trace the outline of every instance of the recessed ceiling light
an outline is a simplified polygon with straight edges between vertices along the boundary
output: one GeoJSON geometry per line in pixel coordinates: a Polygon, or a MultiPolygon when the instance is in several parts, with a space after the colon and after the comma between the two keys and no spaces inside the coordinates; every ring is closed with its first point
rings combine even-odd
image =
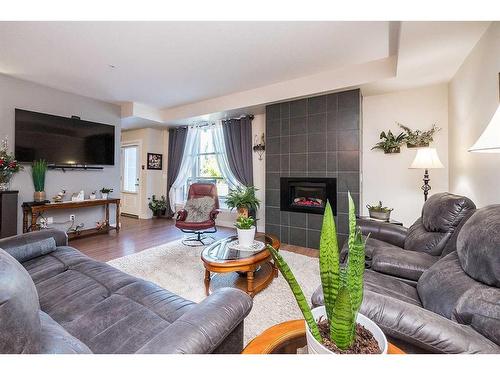
{"type": "Polygon", "coordinates": [[[116,66],[112,64],[108,64],[108,67],[112,69],[115,69],[116,67],[116,66]]]}

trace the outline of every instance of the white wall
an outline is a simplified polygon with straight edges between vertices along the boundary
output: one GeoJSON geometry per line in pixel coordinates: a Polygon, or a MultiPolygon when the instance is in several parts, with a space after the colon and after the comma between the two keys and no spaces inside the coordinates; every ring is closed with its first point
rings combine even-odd
{"type": "Polygon", "coordinates": [[[436,148],[445,169],[430,170],[430,183],[432,187],[431,194],[448,190],[448,123],[447,84],[443,84],[416,89],[372,96],[364,96],[363,104],[362,168],[363,172],[361,205],[363,214],[368,215],[366,204],[374,204],[380,200],[387,206],[395,208],[391,216],[395,219],[401,221],[406,225],[411,225],[420,215],[423,202],[423,193],[420,188],[423,183],[423,170],[408,169],[416,153],[415,149],[401,148],[401,154],[385,154],[381,151],[371,149],[379,140],[379,132],[390,130],[395,134],[399,134],[400,129],[395,122],[403,123],[413,129],[429,129],[434,122],[442,129],[435,137],[432,146],[436,148]]]}
{"type": "MultiPolygon", "coordinates": [[[[115,125],[115,165],[106,167],[99,171],[68,171],[52,170],[47,172],[45,189],[48,199],[54,196],[62,189],[67,189],[67,200],[73,192],[77,192],[83,189],[87,198],[92,190],[99,190],[103,187],[109,187],[115,189],[111,196],[118,196],[120,175],[119,139],[120,135],[120,106],[69,93],[14,78],[0,74],[0,137],[8,136],[10,149],[14,151],[15,115],[14,109],[18,108],[68,117],[75,114],[85,120],[115,125]]],[[[88,208],[71,211],[48,211],[45,216],[54,218],[55,224],[50,226],[65,230],[71,225],[67,222],[70,214],[75,214],[77,223],[84,223],[86,229],[95,227],[95,222],[104,218],[104,210],[100,208],[88,208]]],[[[20,206],[23,201],[33,201],[33,195],[34,191],[29,164],[25,164],[25,170],[19,173],[13,178],[11,186],[12,190],[19,190],[18,233],[22,233],[22,211],[20,206]]],[[[114,225],[114,206],[109,219],[114,225]]]]}
{"type": "Polygon", "coordinates": [[[466,151],[475,142],[487,125],[499,104],[499,80],[498,75],[500,71],[500,22],[493,22],[489,28],[471,52],[449,84],[449,115],[450,173],[450,189],[455,192],[470,197],[478,207],[500,202],[499,193],[500,177],[499,173],[500,159],[500,154],[476,153],[470,153],[466,151]]]}
{"type": "Polygon", "coordinates": [[[127,142],[140,141],[141,147],[140,191],[140,208],[139,217],[146,219],[152,217],[152,213],[148,206],[148,198],[151,198],[153,194],[157,196],[166,195],[166,180],[167,170],[168,148],[168,131],[161,129],[146,128],[142,129],[132,130],[122,132],[122,142],[127,142]],[[147,170],[147,153],[159,153],[163,155],[163,167],[162,171],[156,170],[147,170]]]}

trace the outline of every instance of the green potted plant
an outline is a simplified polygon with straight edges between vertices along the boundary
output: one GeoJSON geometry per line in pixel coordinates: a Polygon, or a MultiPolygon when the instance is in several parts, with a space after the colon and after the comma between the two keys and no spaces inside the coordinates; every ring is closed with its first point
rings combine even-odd
{"type": "Polygon", "coordinates": [[[348,259],[345,265],[340,265],[335,223],[330,203],[326,205],[320,239],[320,254],[319,259],[320,273],[325,305],[311,310],[303,293],[292,272],[281,254],[271,246],[268,247],[280,271],[290,287],[304,316],[306,323],[306,334],[309,353],[320,353],[324,354],[341,353],[357,353],[361,354],[380,353],[387,353],[387,341],[381,329],[372,321],[358,312],[363,299],[363,279],[365,263],[365,243],[362,237],[360,228],[356,226],[355,207],[351,195],[348,193],[349,205],[349,235],[348,242],[349,250],[348,259]]]}
{"type": "Polygon", "coordinates": [[[102,200],[103,199],[108,199],[109,194],[113,192],[113,190],[114,189],[110,188],[103,187],[100,191],[102,200]]]}
{"type": "Polygon", "coordinates": [[[32,162],[32,177],[35,190],[34,195],[34,201],[38,202],[42,202],[46,200],[46,194],[44,190],[45,184],[45,177],[47,169],[47,164],[45,160],[37,160],[32,162]]]}
{"type": "Polygon", "coordinates": [[[431,129],[426,131],[418,130],[414,130],[402,124],[398,123],[399,127],[401,127],[405,132],[405,138],[407,147],[409,148],[428,147],[433,140],[433,136],[441,129],[436,126],[436,124],[432,125],[431,129]]]}
{"type": "Polygon", "coordinates": [[[384,207],[381,200],[378,205],[373,205],[373,206],[368,204],[366,207],[368,208],[370,218],[376,219],[378,220],[389,221],[390,219],[390,215],[393,210],[393,208],[384,207]]]}
{"type": "Polygon", "coordinates": [[[383,131],[381,132],[379,137],[381,141],[375,144],[372,148],[372,150],[377,149],[383,150],[385,154],[400,153],[400,147],[404,144],[405,140],[405,134],[402,132],[395,137],[390,129],[387,133],[383,131]]]}
{"type": "Polygon", "coordinates": [[[239,216],[236,221],[235,226],[237,229],[238,241],[240,246],[249,248],[253,245],[256,231],[255,222],[254,217],[249,217],[239,216]]]}
{"type": "Polygon", "coordinates": [[[241,186],[229,191],[226,199],[226,203],[227,207],[231,210],[237,208],[238,216],[249,217],[249,211],[253,211],[257,210],[260,206],[260,200],[256,198],[255,192],[259,190],[253,186],[241,186]]]}
{"type": "Polygon", "coordinates": [[[165,215],[167,207],[167,201],[164,195],[160,197],[162,198],[158,199],[157,200],[155,195],[152,195],[152,197],[147,199],[149,200],[148,206],[152,211],[154,216],[158,217],[164,215],[165,215]]]}
{"type": "Polygon", "coordinates": [[[6,191],[10,189],[10,181],[13,175],[24,168],[17,162],[12,154],[8,152],[8,143],[6,137],[2,142],[0,149],[0,191],[6,191]]]}

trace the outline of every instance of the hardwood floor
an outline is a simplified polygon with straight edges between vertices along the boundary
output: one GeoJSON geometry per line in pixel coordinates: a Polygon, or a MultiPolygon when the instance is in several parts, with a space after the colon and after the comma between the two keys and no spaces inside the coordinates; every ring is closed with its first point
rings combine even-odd
{"type": "MultiPolygon", "coordinates": [[[[166,219],[138,219],[122,216],[121,219],[122,226],[119,233],[112,231],[108,234],[97,235],[73,240],[69,244],[78,249],[87,255],[97,260],[105,262],[117,258],[134,253],[172,241],[183,238],[184,234],[174,226],[174,221],[166,219]]],[[[281,249],[313,257],[319,256],[317,250],[284,244],[282,244],[281,249]]],[[[223,238],[237,233],[234,228],[218,227],[218,231],[212,235],[217,238],[223,238]]]]}

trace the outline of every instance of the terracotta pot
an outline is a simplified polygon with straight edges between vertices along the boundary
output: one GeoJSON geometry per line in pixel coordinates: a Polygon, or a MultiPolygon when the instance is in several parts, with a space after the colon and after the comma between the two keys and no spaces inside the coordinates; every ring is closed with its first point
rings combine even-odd
{"type": "MultiPolygon", "coordinates": [[[[358,312],[356,322],[360,324],[370,331],[377,342],[381,350],[381,354],[387,354],[388,347],[388,343],[384,333],[382,331],[374,322],[358,312]]],[[[308,326],[306,323],[306,336],[308,347],[308,354],[336,354],[328,349],[316,340],[310,331],[308,326]]],[[[317,322],[322,316],[326,316],[325,306],[320,306],[312,310],[313,317],[317,322]]]]}
{"type": "Polygon", "coordinates": [[[45,191],[37,192],[36,190],[34,193],[34,201],[39,202],[41,202],[46,200],[46,195],[45,191]]]}

